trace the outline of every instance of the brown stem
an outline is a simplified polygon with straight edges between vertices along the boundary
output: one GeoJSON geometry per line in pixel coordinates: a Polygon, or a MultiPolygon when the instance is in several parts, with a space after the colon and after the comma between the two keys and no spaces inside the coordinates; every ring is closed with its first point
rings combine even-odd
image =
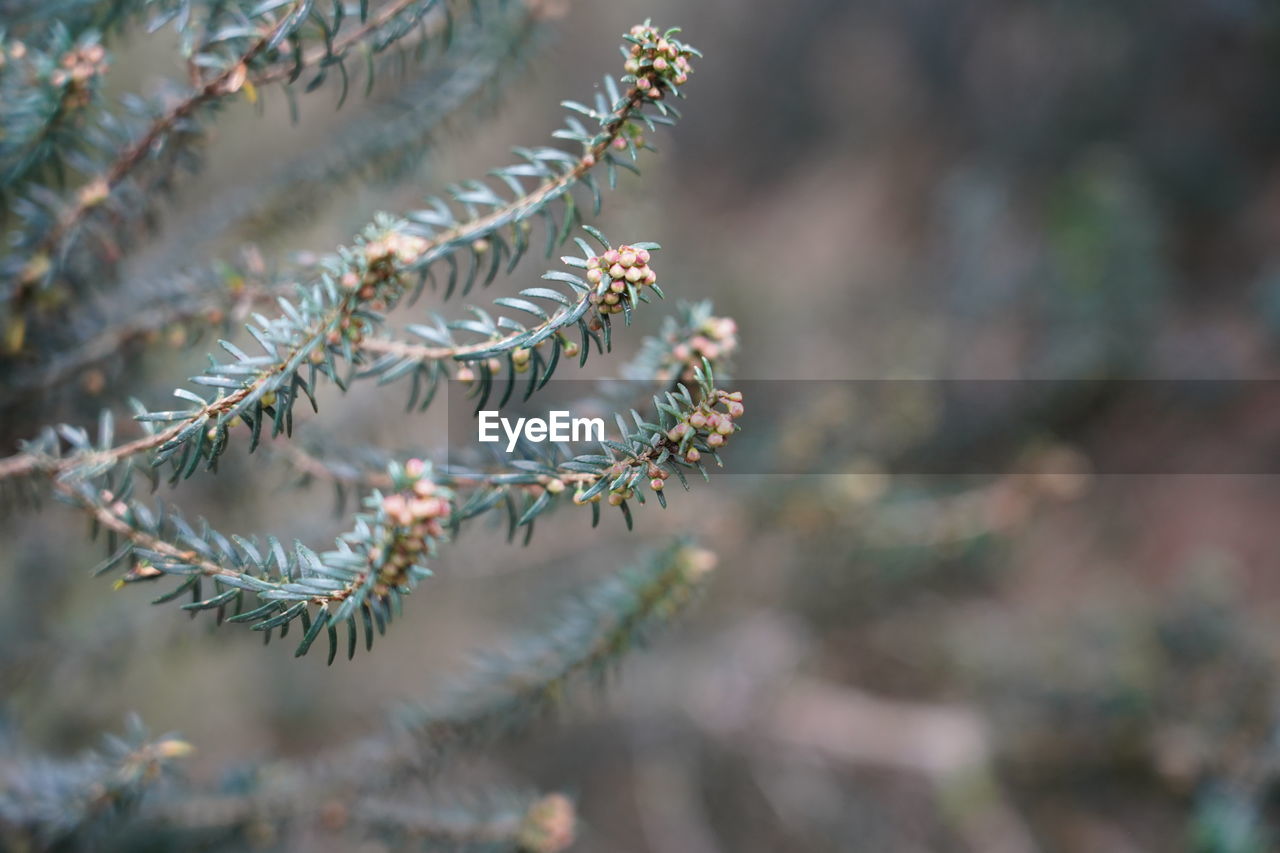
{"type": "MultiPolygon", "coordinates": [[[[295,11],[301,6],[302,0],[295,0],[286,13],[236,61],[228,64],[222,71],[155,120],[144,134],[122,150],[113,163],[101,174],[84,185],[95,188],[95,192],[79,194],[75,203],[64,211],[37,246],[33,256],[50,255],[65,237],[93,208],[99,204],[143,161],[154,146],[182,120],[206,103],[238,91],[240,87],[234,80],[244,73],[246,65],[258,56],[287,25],[295,11]]],[[[21,306],[30,298],[39,280],[36,276],[20,279],[13,298],[21,306]]]]}

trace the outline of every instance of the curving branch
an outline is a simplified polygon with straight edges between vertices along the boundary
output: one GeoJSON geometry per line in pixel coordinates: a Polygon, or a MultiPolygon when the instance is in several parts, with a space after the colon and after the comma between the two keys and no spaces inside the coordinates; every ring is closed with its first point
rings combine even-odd
{"type": "Polygon", "coordinates": [[[240,91],[246,80],[247,66],[262,53],[277,44],[303,21],[308,3],[304,0],[293,0],[288,9],[233,62],[227,64],[214,76],[156,118],[145,132],[122,149],[106,169],[88,181],[77,193],[73,202],[64,210],[36,244],[31,259],[18,278],[11,299],[20,306],[25,303],[53,268],[53,258],[69,234],[75,230],[87,214],[107,200],[112,192],[160,145],[168,134],[203,105],[240,91]]]}
{"type": "MultiPolygon", "coordinates": [[[[252,358],[225,341],[223,345],[235,361],[216,366],[192,381],[221,390],[213,400],[181,388],[174,394],[197,405],[195,409],[138,415],[144,423],[170,423],[126,444],[59,456],[56,437],[0,462],[0,480],[34,474],[95,476],[130,456],[153,452],[153,466],[176,457],[176,471],[189,476],[203,459],[211,464],[226,447],[228,422],[237,417],[251,423],[255,446],[265,419],[271,418],[273,435],[290,430],[293,405],[301,395],[311,399],[311,384],[300,373],[309,364],[312,382],[321,374],[343,386],[337,362],[355,363],[364,331],[381,324],[384,312],[406,295],[409,275],[425,281],[433,263],[443,260],[450,264],[449,295],[458,281],[458,265],[453,253],[466,246],[473,258],[463,292],[478,278],[478,257],[491,254],[488,280],[492,280],[505,253],[513,266],[528,248],[526,219],[541,214],[554,226],[549,204],[560,198],[566,202],[565,228],[548,227],[549,249],[565,239],[578,211],[568,191],[579,182],[588,183],[588,173],[598,162],[606,165],[612,178],[622,160],[615,154],[624,150],[637,157],[637,122],[655,123],[643,110],[653,104],[664,119],[673,112],[662,99],[677,94],[686,72],[645,75],[633,58],[627,62],[643,74],[623,77],[633,85],[608,108],[593,109],[567,102],[571,110],[595,118],[597,129],[590,133],[575,119],[558,136],[581,142],[585,152],[576,158],[559,149],[521,150],[526,162],[494,172],[517,196],[508,200],[478,181],[453,189],[453,198],[471,216],[460,221],[443,200],[402,220],[379,218],[352,249],[344,249],[321,264],[324,274],[309,287],[298,287],[298,306],[281,299],[284,316],[249,327],[267,354],[252,358]],[[515,242],[510,247],[498,231],[512,225],[515,242]],[[530,175],[542,179],[530,190],[519,179],[530,175]]],[[[633,51],[652,64],[658,42],[656,31],[644,40],[632,36],[633,51]]],[[[671,40],[681,58],[696,54],[693,49],[671,40]]],[[[606,78],[607,90],[618,92],[612,78],[606,78]]]]}
{"type": "Polygon", "coordinates": [[[107,534],[110,555],[94,572],[101,573],[124,567],[123,584],[176,576],[182,579],[178,586],[155,601],[160,604],[189,594],[188,611],[212,610],[234,622],[251,622],[253,629],[268,632],[301,619],[305,633],[296,653],[303,656],[323,630],[328,632],[330,663],[338,651],[337,627],[346,623],[348,656],[355,654],[358,614],[363,622],[366,645],[371,645],[374,624],[381,633],[406,596],[430,571],[426,562],[461,522],[485,513],[503,499],[511,504],[515,527],[528,527],[574,484],[573,503],[593,506],[593,520],[599,522],[601,497],[620,509],[630,528],[632,517],[627,501],[645,502],[641,479],[665,508],[664,482],[672,473],[688,488],[684,469],[702,470],[700,455],[715,452],[736,427],[733,412],[741,413],[740,395],[720,391],[704,376],[697,403],[686,389],[656,401],[655,424],[636,419],[637,430],[601,444],[601,453],[580,456],[552,465],[530,461],[504,476],[448,472],[438,478],[421,459],[387,466],[387,494],[378,489],[365,498],[352,530],[338,539],[337,549],[319,555],[299,544],[289,555],[273,536],[262,546],[247,538],[224,536],[205,525],[198,532],[171,508],[153,508],[133,498],[133,478],[128,470],[115,486],[102,487],[89,480],[55,482],[55,495],[82,510],[107,534]],[[246,591],[259,599],[250,610],[244,610],[246,591]],[[517,516],[514,494],[523,498],[517,516]],[[213,586],[213,594],[206,596],[206,581],[213,586]]]}

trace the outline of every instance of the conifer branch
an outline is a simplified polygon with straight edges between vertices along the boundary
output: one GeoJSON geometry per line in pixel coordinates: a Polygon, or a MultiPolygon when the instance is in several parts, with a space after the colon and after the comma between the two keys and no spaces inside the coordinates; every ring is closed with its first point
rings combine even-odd
{"type": "Polygon", "coordinates": [[[387,748],[388,774],[429,771],[450,751],[515,733],[550,711],[566,698],[574,685],[584,680],[600,684],[622,656],[648,639],[656,628],[670,621],[694,601],[716,563],[715,554],[679,540],[638,566],[630,567],[604,581],[584,597],[565,606],[544,631],[524,636],[509,644],[512,652],[479,659],[473,673],[436,703],[403,708],[396,716],[396,729],[415,746],[407,750],[397,737],[387,748]]]}
{"type": "MultiPolygon", "coordinates": [[[[466,246],[476,258],[492,250],[488,279],[495,275],[505,249],[513,266],[527,249],[526,232],[519,226],[530,216],[541,214],[549,219],[550,248],[568,237],[567,227],[579,215],[568,191],[599,162],[606,163],[612,177],[620,160],[611,149],[620,148],[637,155],[636,121],[655,121],[643,109],[653,104],[665,118],[673,110],[662,101],[666,94],[678,95],[695,49],[650,30],[626,37],[633,43],[627,65],[632,86],[621,96],[611,77],[605,88],[617,97],[612,108],[592,109],[567,101],[567,107],[596,119],[599,129],[589,134],[576,119],[558,135],[582,143],[586,152],[576,159],[559,149],[522,150],[527,162],[494,173],[521,195],[508,202],[484,184],[474,183],[453,190],[456,201],[473,217],[459,222],[443,201],[400,222],[383,216],[368,229],[362,242],[324,261],[321,280],[298,290],[298,306],[281,299],[284,316],[248,327],[268,354],[252,358],[228,342],[222,344],[235,360],[212,368],[193,382],[224,390],[213,401],[182,388],[174,394],[197,405],[196,410],[138,414],[143,423],[170,422],[168,427],[120,446],[96,449],[86,455],[54,456],[48,440],[9,459],[0,459],[0,480],[36,473],[96,476],[123,459],[154,451],[153,466],[176,457],[176,472],[189,476],[204,458],[211,464],[227,445],[227,425],[234,417],[250,422],[255,446],[265,418],[272,417],[272,435],[291,430],[292,407],[300,395],[311,398],[311,384],[300,373],[309,362],[312,382],[321,374],[344,386],[336,362],[355,363],[362,330],[382,322],[382,313],[406,295],[406,277],[414,273],[424,280],[432,263],[445,258],[452,265],[447,297],[457,282],[458,265],[451,255],[466,246]],[[556,229],[547,205],[562,197],[567,205],[565,228],[556,229]],[[661,41],[676,59],[661,72],[655,71],[661,41]],[[515,246],[509,249],[497,230],[514,224],[515,246]],[[518,179],[529,174],[543,178],[532,190],[525,190],[518,179]]],[[[634,304],[636,282],[624,278],[630,298],[622,309],[634,304]]],[[[463,289],[469,289],[480,268],[473,261],[463,289]]],[[[586,283],[563,275],[554,276],[576,287],[586,283]]],[[[608,241],[591,232],[611,252],[608,241]]]]}
{"type": "Polygon", "coordinates": [[[244,85],[248,65],[260,54],[281,41],[303,21],[308,4],[307,0],[293,0],[288,9],[233,62],[226,64],[219,72],[158,116],[142,134],[121,150],[109,166],[81,188],[72,204],[65,208],[35,246],[31,257],[18,279],[11,298],[20,307],[53,269],[55,254],[63,254],[59,250],[64,240],[92,210],[101,205],[129,174],[140,165],[176,126],[206,103],[237,93],[244,85]]]}
{"type": "Polygon", "coordinates": [[[73,761],[25,760],[20,758],[7,766],[0,787],[0,841],[6,849],[50,849],[67,842],[83,840],[106,823],[125,819],[135,811],[141,798],[171,765],[191,752],[191,745],[171,735],[150,741],[137,718],[130,718],[125,738],[105,737],[102,750],[73,761]]]}
{"type": "Polygon", "coordinates": [[[528,460],[502,476],[451,472],[438,477],[419,459],[388,465],[389,494],[376,490],[366,498],[352,530],[338,539],[337,550],[318,555],[298,543],[290,556],[273,536],[264,547],[245,537],[226,537],[205,525],[198,532],[170,507],[152,508],[133,498],[133,474],[128,469],[118,483],[102,486],[93,480],[55,481],[55,495],[86,512],[107,535],[108,558],[94,571],[100,573],[126,566],[122,585],[172,575],[183,578],[177,587],[156,600],[157,604],[190,595],[187,611],[215,610],[220,620],[251,622],[254,629],[268,632],[301,619],[306,633],[296,653],[303,656],[324,629],[328,633],[330,663],[338,651],[337,627],[346,622],[348,657],[354,654],[357,642],[356,615],[363,620],[366,647],[372,643],[372,625],[381,633],[418,582],[430,574],[427,563],[452,529],[506,501],[512,530],[528,527],[574,484],[573,503],[592,506],[593,524],[600,519],[600,501],[607,491],[609,504],[619,508],[630,528],[632,521],[628,500],[646,501],[641,479],[665,508],[664,481],[673,473],[688,488],[684,468],[695,468],[707,476],[699,460],[702,453],[714,454],[736,427],[732,419],[742,410],[734,395],[717,390],[709,377],[700,374],[700,399],[696,402],[685,387],[657,401],[656,423],[644,423],[637,414],[634,433],[619,418],[620,439],[602,442],[601,453],[578,456],[556,464],[528,460]],[[258,596],[257,605],[244,612],[245,591],[258,596]],[[206,598],[207,581],[214,587],[206,598]]]}
{"type": "Polygon", "coordinates": [[[389,802],[380,797],[368,797],[357,806],[352,817],[353,822],[366,827],[375,834],[402,843],[425,842],[448,845],[453,850],[492,850],[496,847],[531,853],[559,853],[572,845],[575,837],[576,814],[573,802],[563,794],[548,794],[537,798],[508,796],[503,803],[490,795],[488,804],[461,803],[452,807],[437,805],[426,806],[389,802]]]}
{"type": "MultiPolygon", "coordinates": [[[[281,60],[255,73],[252,79],[254,84],[259,87],[278,82],[297,80],[303,70],[342,62],[351,50],[367,42],[384,35],[386,28],[395,23],[406,32],[442,3],[438,0],[393,0],[355,28],[300,54],[297,58],[281,60]]],[[[450,12],[445,11],[430,30],[422,35],[423,41],[449,27],[450,12]]],[[[386,44],[393,42],[396,38],[387,38],[386,44]]]]}
{"type": "Polygon", "coordinates": [[[0,102],[3,106],[5,132],[0,135],[0,198],[6,198],[32,180],[51,172],[54,179],[61,182],[63,165],[57,155],[79,144],[78,136],[99,107],[99,83],[107,68],[106,53],[96,38],[91,35],[75,41],[63,26],[54,26],[45,44],[39,47],[0,36],[0,102]]]}

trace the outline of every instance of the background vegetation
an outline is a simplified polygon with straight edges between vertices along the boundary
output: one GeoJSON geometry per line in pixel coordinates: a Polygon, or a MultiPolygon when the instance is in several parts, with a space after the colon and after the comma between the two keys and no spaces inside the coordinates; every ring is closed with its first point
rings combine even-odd
{"type": "MultiPolygon", "coordinates": [[[[267,757],[298,758],[377,727],[386,708],[441,691],[475,648],[501,647],[554,612],[557,600],[628,561],[641,543],[693,528],[722,559],[698,615],[631,660],[606,695],[573,703],[551,725],[475,760],[448,793],[519,785],[571,792],[582,820],[581,849],[605,851],[1262,851],[1276,848],[1277,687],[1276,478],[1220,474],[1120,476],[1096,465],[1087,448],[1141,446],[1165,460],[1209,459],[1225,445],[1272,466],[1277,409],[1263,380],[1207,399],[1210,429],[1175,432],[1121,394],[1002,409],[983,429],[1024,474],[916,476],[912,453],[971,454],[929,393],[868,407],[825,386],[784,416],[753,423],[739,469],[769,458],[819,466],[816,476],[725,475],[664,511],[640,513],[630,536],[616,517],[594,534],[579,513],[550,515],[523,552],[500,534],[464,536],[413,601],[414,615],[353,664],[333,666],[225,629],[213,643],[181,614],[82,576],[101,557],[57,511],[4,519],[0,611],[5,711],[26,748],[67,756],[118,729],[127,711],[200,747],[181,762],[189,777],[214,781],[267,757]]],[[[680,127],[606,205],[605,231],[663,243],[662,263],[740,323],[736,376],[751,379],[1272,379],[1280,314],[1280,157],[1280,20],[1263,3],[926,2],[654,3],[638,12],[630,3],[537,3],[538,26],[495,96],[470,98],[462,117],[432,132],[427,157],[388,185],[364,168],[323,206],[302,181],[261,209],[253,189],[290,170],[329,181],[325,159],[345,122],[375,129],[403,114],[422,78],[391,79],[336,113],[317,101],[295,128],[279,102],[261,116],[243,99],[225,110],[197,176],[182,181],[158,242],[136,261],[139,282],[250,240],[263,256],[342,243],[377,209],[406,209],[444,182],[506,162],[508,142],[544,139],[557,125],[556,103],[617,61],[615,37],[643,15],[679,22],[704,53],[680,127]],[[205,242],[211,210],[234,223],[227,242],[205,242]]],[[[221,476],[190,483],[186,505],[224,527],[322,540],[344,529],[329,488],[293,489],[291,468],[265,455],[227,454],[221,476]]],[[[6,404],[4,431],[11,440],[50,420],[83,418],[128,375],[163,389],[191,374],[206,349],[177,326],[158,329],[136,357],[77,374],[64,395],[40,386],[6,404]]],[[[380,417],[388,392],[360,388],[328,397],[329,429],[354,443],[417,447],[438,421],[380,417]]],[[[166,32],[130,35],[107,86],[133,90],[154,77],[173,49],[166,32]]]]}

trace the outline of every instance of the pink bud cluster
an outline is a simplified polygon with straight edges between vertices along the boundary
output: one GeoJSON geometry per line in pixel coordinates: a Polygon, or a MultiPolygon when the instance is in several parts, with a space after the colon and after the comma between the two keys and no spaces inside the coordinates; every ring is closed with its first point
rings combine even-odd
{"type": "MultiPolygon", "coordinates": [[[[363,268],[350,269],[340,277],[339,284],[344,291],[355,293],[358,301],[377,311],[385,310],[390,302],[401,292],[400,267],[416,260],[429,243],[424,238],[392,231],[379,238],[365,243],[362,248],[363,268]]],[[[368,331],[368,324],[364,319],[345,316],[339,321],[339,327],[328,332],[326,343],[332,346],[340,345],[344,337],[357,345],[368,331]]],[[[317,349],[312,352],[312,360],[317,363],[324,361],[324,351],[317,349]]]]}
{"type": "MultiPolygon", "coordinates": [[[[714,400],[701,402],[687,415],[668,429],[659,448],[663,448],[691,463],[701,460],[701,450],[694,444],[699,438],[704,447],[714,450],[724,446],[729,436],[739,428],[734,421],[744,413],[743,393],[715,390],[714,400]]],[[[611,506],[618,506],[635,496],[635,489],[622,484],[606,494],[601,491],[587,498],[586,493],[601,479],[611,482],[645,465],[650,487],[654,492],[662,492],[671,473],[643,455],[638,458],[621,459],[615,462],[590,481],[580,482],[573,499],[574,503],[580,505],[598,502],[604,497],[611,506]]],[[[624,482],[632,482],[628,476],[624,482]]]]}
{"type": "Polygon", "coordinates": [[[734,420],[744,413],[742,392],[728,392],[717,390],[715,399],[701,402],[695,409],[667,431],[667,439],[682,448],[685,461],[696,462],[702,457],[699,449],[693,445],[694,439],[701,438],[707,448],[715,450],[725,446],[729,436],[739,429],[734,420]],[[721,412],[716,406],[724,407],[721,412]]]}
{"type": "Polygon", "coordinates": [[[664,35],[651,24],[633,26],[629,34],[641,43],[633,43],[630,52],[630,56],[624,67],[627,73],[635,76],[637,90],[651,100],[659,100],[662,96],[664,87],[685,85],[692,70],[690,60],[695,54],[688,46],[673,38],[664,35]]]}
{"type": "Polygon", "coordinates": [[[708,317],[687,339],[671,341],[671,356],[673,363],[670,374],[687,383],[695,378],[695,369],[701,365],[704,357],[713,364],[720,359],[731,357],[738,347],[737,324],[731,317],[708,317]]]}
{"type": "Polygon", "coordinates": [[[344,289],[356,291],[362,301],[373,299],[378,294],[379,286],[390,283],[399,285],[399,267],[407,265],[417,260],[429,244],[428,240],[419,236],[390,231],[379,238],[365,243],[362,249],[364,264],[363,276],[357,271],[350,271],[342,276],[341,283],[344,289]]]}
{"type": "Polygon", "coordinates": [[[656,274],[649,265],[650,253],[644,249],[624,245],[588,260],[586,278],[595,288],[590,297],[592,304],[596,305],[601,314],[614,314],[622,312],[624,304],[629,298],[629,286],[639,287],[655,285],[656,274]]]}
{"type": "Polygon", "coordinates": [[[522,820],[517,840],[521,850],[526,850],[530,853],[560,853],[573,844],[577,820],[573,803],[563,794],[554,793],[542,797],[531,804],[522,820]]]}
{"type": "Polygon", "coordinates": [[[68,52],[60,58],[59,67],[50,75],[50,82],[57,87],[66,87],[63,97],[63,104],[70,108],[84,107],[89,103],[91,96],[90,85],[93,80],[105,74],[107,67],[105,50],[101,45],[92,44],[68,52]]]}
{"type": "MultiPolygon", "coordinates": [[[[392,587],[401,585],[406,578],[406,570],[430,550],[430,542],[444,538],[444,526],[452,510],[448,491],[440,487],[428,477],[426,464],[421,459],[410,459],[405,466],[405,489],[383,497],[381,508],[390,524],[395,527],[395,536],[379,574],[379,585],[384,588],[380,594],[384,594],[392,587]]],[[[375,552],[374,558],[380,560],[383,555],[375,552]]]]}
{"type": "MultiPolygon", "coordinates": [[[[668,471],[651,462],[647,462],[642,459],[635,460],[623,460],[616,462],[604,471],[600,476],[611,481],[626,473],[628,469],[634,470],[634,466],[645,465],[650,487],[654,492],[661,492],[665,487],[665,481],[671,476],[668,471]]],[[[624,485],[608,492],[607,501],[611,506],[619,506],[625,501],[634,497],[635,490],[624,485]]],[[[581,505],[598,502],[602,499],[603,493],[598,493],[588,498],[584,496],[590,484],[580,484],[573,498],[575,504],[581,505]]]]}

